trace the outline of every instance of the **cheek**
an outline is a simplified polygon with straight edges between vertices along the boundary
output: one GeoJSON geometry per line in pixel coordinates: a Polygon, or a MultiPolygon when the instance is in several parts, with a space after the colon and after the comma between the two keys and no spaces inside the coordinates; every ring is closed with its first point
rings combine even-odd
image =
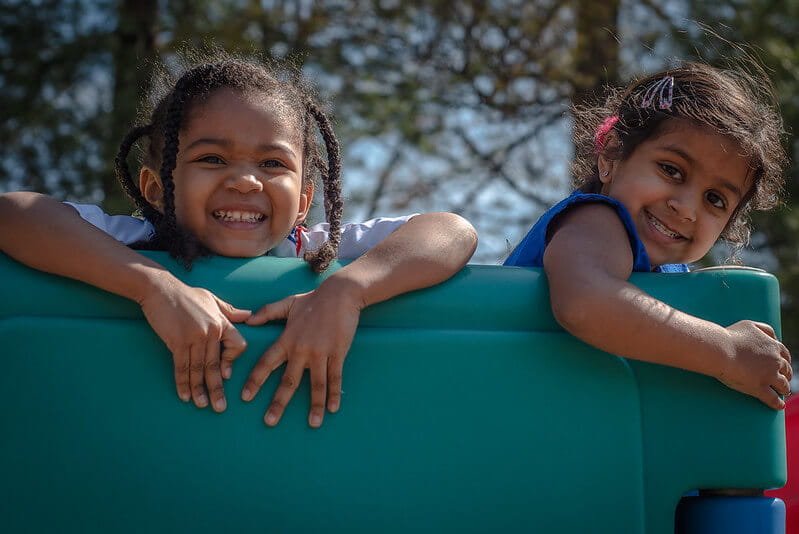
{"type": "Polygon", "coordinates": [[[299,208],[301,188],[297,180],[286,177],[269,183],[270,197],[272,198],[273,208],[276,218],[294,221],[297,216],[299,208]]]}
{"type": "Polygon", "coordinates": [[[706,222],[704,237],[708,247],[712,247],[713,244],[720,239],[722,235],[728,227],[729,218],[714,218],[706,222]]]}
{"type": "Polygon", "coordinates": [[[178,222],[182,225],[191,228],[197,224],[204,216],[204,199],[199,195],[190,193],[183,193],[183,190],[176,187],[175,194],[175,215],[178,222]]]}

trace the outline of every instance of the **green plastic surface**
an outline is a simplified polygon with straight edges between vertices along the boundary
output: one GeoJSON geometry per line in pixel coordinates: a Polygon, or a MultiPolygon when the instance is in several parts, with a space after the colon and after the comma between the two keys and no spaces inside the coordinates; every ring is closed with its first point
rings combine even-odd
{"type": "MultiPolygon", "coordinates": [[[[235,364],[233,378],[227,382],[228,410],[221,415],[180,402],[175,394],[170,355],[132,303],[81,283],[34,271],[0,255],[0,337],[3,341],[1,387],[7,402],[2,414],[0,529],[4,532],[283,532],[358,531],[401,532],[412,530],[479,532],[498,530],[571,533],[672,533],[675,507],[683,492],[695,488],[765,488],[782,486],[786,477],[783,415],[706,377],[662,366],[626,360],[597,351],[563,332],[551,316],[545,277],[536,269],[470,266],[441,286],[401,296],[366,310],[345,366],[343,407],[317,430],[307,427],[308,394],[307,377],[276,429],[263,426],[262,416],[281,373],[277,373],[251,404],[237,400],[244,379],[258,357],[280,333],[280,325],[240,328],[251,347],[235,364]]],[[[726,325],[744,318],[780,325],[777,280],[764,272],[716,271],[673,275],[635,275],[632,282],[682,310],[726,325]]],[[[312,288],[322,280],[299,261],[275,258],[202,260],[187,274],[162,253],[148,253],[189,283],[207,287],[236,306],[255,309],[269,301],[312,288]]]]}

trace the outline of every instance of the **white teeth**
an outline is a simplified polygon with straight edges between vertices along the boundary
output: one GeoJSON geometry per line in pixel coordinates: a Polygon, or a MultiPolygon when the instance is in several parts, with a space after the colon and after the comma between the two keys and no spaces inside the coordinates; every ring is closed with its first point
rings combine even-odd
{"type": "Polygon", "coordinates": [[[244,222],[254,223],[263,220],[265,216],[261,213],[235,210],[227,211],[229,210],[217,210],[213,212],[215,218],[225,221],[244,222]]]}
{"type": "Polygon", "coordinates": [[[660,221],[650,214],[647,213],[648,218],[655,228],[663,234],[673,239],[676,239],[684,237],[681,234],[674,232],[661,223],[660,221]]]}

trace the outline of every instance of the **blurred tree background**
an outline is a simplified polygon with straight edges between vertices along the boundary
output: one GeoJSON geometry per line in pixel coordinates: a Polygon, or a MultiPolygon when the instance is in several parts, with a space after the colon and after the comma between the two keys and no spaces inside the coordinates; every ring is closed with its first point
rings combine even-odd
{"type": "MultiPolygon", "coordinates": [[[[114,179],[111,164],[119,141],[134,119],[154,60],[167,62],[181,47],[201,47],[212,41],[222,48],[280,58],[295,57],[331,106],[344,151],[348,220],[434,209],[459,212],[473,222],[482,236],[476,262],[499,263],[543,210],[569,191],[570,126],[569,105],[594,102],[606,84],[623,84],[633,76],[659,69],[676,58],[701,59],[718,65],[743,53],[737,45],[747,42],[773,79],[789,131],[795,131],[799,120],[799,51],[794,37],[799,31],[799,0],[354,0],[0,0],[0,152],[2,159],[0,190],[32,189],[71,200],[99,203],[115,214],[132,210],[114,179]]],[[[756,218],[757,231],[745,262],[775,272],[781,279],[784,298],[784,337],[795,353],[799,350],[799,215],[791,199],[782,211],[756,218]]],[[[788,178],[789,198],[799,199],[799,168],[792,166],[788,178]]],[[[798,147],[792,137],[789,148],[793,157],[798,147]]]]}

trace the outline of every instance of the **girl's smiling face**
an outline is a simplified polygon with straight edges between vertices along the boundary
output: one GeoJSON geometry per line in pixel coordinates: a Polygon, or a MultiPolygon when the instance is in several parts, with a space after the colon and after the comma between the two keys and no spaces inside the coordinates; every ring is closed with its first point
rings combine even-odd
{"type": "Polygon", "coordinates": [[[643,243],[653,267],[671,263],[688,263],[700,260],[717,240],[751,186],[749,159],[741,154],[740,147],[734,140],[705,128],[698,128],[683,120],[671,119],[660,134],[644,141],[625,160],[612,160],[600,154],[598,165],[603,194],[620,201],[629,211],[639,237],[643,243]]]}
{"type": "MultiPolygon", "coordinates": [[[[282,241],[307,214],[313,194],[312,184],[303,185],[303,147],[297,121],[283,112],[284,108],[266,96],[221,88],[194,106],[179,134],[179,148],[173,173],[176,220],[194,234],[200,242],[217,254],[234,257],[253,257],[262,255],[282,241]]],[[[145,198],[163,211],[163,188],[156,172],[145,166],[140,175],[140,186],[145,198]]]]}

